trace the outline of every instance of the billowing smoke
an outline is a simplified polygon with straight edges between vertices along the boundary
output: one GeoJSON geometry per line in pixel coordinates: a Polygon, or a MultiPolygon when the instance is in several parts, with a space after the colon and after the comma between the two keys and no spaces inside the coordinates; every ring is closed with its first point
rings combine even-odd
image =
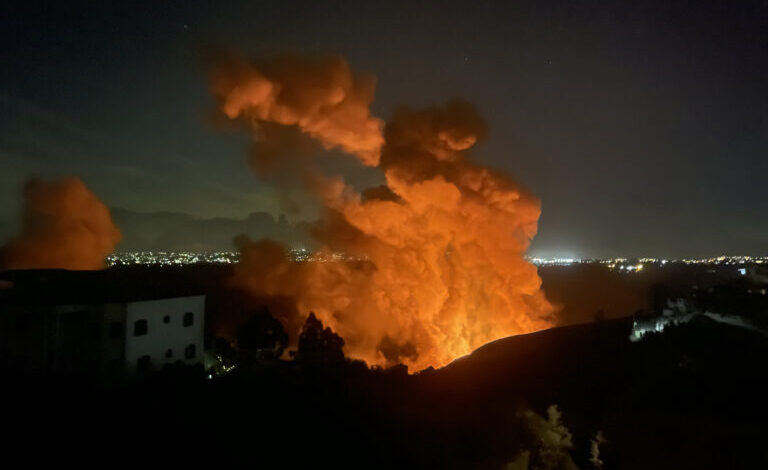
{"type": "Polygon", "coordinates": [[[106,256],[112,252],[122,236],[112,222],[109,210],[78,178],[66,178],[57,181],[29,180],[24,189],[25,202],[21,234],[0,248],[0,266],[6,269],[49,269],[94,270],[103,268],[106,256]]]}
{"type": "Polygon", "coordinates": [[[216,62],[213,73],[213,89],[220,102],[222,112],[231,120],[240,117],[252,123],[256,142],[262,147],[256,156],[265,159],[275,158],[281,142],[292,141],[290,131],[274,125],[294,126],[300,131],[320,142],[327,149],[338,148],[357,157],[367,165],[376,167],[383,142],[382,133],[383,122],[371,115],[369,108],[374,96],[375,77],[353,75],[346,61],[339,57],[317,60],[298,59],[288,57],[278,58],[255,67],[240,58],[230,56],[216,62]]]}
{"type": "MultiPolygon", "coordinates": [[[[309,262],[291,262],[285,249],[274,242],[237,240],[244,258],[236,270],[235,283],[258,296],[287,296],[295,299],[296,310],[306,316],[311,311],[346,339],[346,353],[374,364],[404,363],[416,369],[443,365],[494,339],[550,327],[553,309],[541,290],[537,270],[523,256],[536,232],[540,210],[539,201],[507,176],[471,162],[467,151],[486,135],[486,124],[471,104],[455,100],[441,107],[418,110],[402,107],[383,128],[380,120],[371,116],[368,108],[373,98],[373,78],[356,78],[342,59],[306,60],[292,58],[257,64],[228,60],[217,66],[213,83],[222,111],[231,119],[240,118],[262,143],[271,136],[262,130],[276,124],[291,126],[329,148],[338,148],[381,170],[387,185],[359,192],[339,178],[295,171],[325,207],[325,216],[316,224],[314,235],[320,248],[309,262]]],[[[306,170],[288,151],[280,164],[306,170]]]]}

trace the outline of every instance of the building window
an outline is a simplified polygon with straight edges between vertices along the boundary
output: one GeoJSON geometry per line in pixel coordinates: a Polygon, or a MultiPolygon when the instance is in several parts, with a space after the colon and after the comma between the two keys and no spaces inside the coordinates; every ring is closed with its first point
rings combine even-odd
{"type": "Polygon", "coordinates": [[[168,324],[170,321],[170,317],[169,315],[165,315],[163,319],[163,323],[168,324]]]}
{"type": "Polygon", "coordinates": [[[109,327],[109,337],[113,339],[116,339],[122,336],[123,332],[123,323],[121,322],[112,322],[109,327]]]}
{"type": "Polygon", "coordinates": [[[141,357],[140,357],[137,362],[137,373],[145,373],[149,371],[151,366],[151,358],[149,355],[145,355],[141,357]]]}
{"type": "Polygon", "coordinates": [[[167,358],[171,358],[173,356],[172,349],[167,349],[166,354],[165,352],[165,357],[167,358]]]}
{"type": "Polygon", "coordinates": [[[193,325],[194,321],[194,315],[192,312],[188,312],[184,314],[183,321],[183,326],[186,327],[193,325]]]}
{"type": "Polygon", "coordinates": [[[187,359],[191,359],[195,358],[196,350],[196,348],[195,344],[189,344],[185,349],[185,358],[187,359]]]}
{"type": "Polygon", "coordinates": [[[134,336],[139,336],[146,335],[148,331],[148,327],[147,320],[145,319],[140,319],[142,320],[137,320],[134,324],[134,336]]]}

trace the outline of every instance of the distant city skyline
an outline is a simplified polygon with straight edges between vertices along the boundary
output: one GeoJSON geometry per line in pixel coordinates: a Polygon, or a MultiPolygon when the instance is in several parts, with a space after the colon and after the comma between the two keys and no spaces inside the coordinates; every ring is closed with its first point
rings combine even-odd
{"type": "MultiPolygon", "coordinates": [[[[753,265],[764,265],[768,268],[768,256],[732,255],[721,255],[716,257],[702,258],[662,258],[640,257],[601,258],[565,258],[553,257],[549,258],[527,257],[529,261],[538,266],[566,266],[585,263],[600,263],[613,270],[624,270],[628,272],[638,272],[643,270],[646,265],[657,265],[662,267],[675,264],[732,265],[736,266],[753,265]]],[[[118,252],[107,257],[107,266],[144,265],[176,265],[199,264],[230,264],[239,262],[240,256],[238,252],[234,251],[186,252],[182,251],[144,251],[140,252],[118,252]]],[[[290,253],[291,258],[297,262],[314,261],[324,261],[307,248],[291,248],[290,253]]],[[[331,254],[328,259],[339,260],[344,260],[345,256],[340,253],[331,254]]],[[[360,260],[352,257],[352,261],[360,260]]]]}

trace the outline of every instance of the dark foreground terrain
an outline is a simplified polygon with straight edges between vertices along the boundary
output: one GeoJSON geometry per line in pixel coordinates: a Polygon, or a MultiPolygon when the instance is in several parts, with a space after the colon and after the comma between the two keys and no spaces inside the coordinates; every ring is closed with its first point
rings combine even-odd
{"type": "Polygon", "coordinates": [[[263,362],[210,380],[197,370],[169,370],[126,384],[98,384],[76,379],[35,381],[8,374],[3,376],[3,460],[21,462],[25,467],[122,468],[407,468],[501,469],[527,451],[530,468],[596,468],[590,441],[601,432],[600,459],[603,468],[649,469],[658,468],[764,468],[768,463],[768,446],[763,445],[768,389],[763,378],[768,352],[768,340],[759,334],[704,319],[648,336],[639,343],[628,342],[631,320],[623,319],[560,328],[496,341],[440,370],[407,375],[403,369],[373,370],[354,362],[315,363],[296,361],[263,362]],[[552,432],[541,428],[552,403],[562,412],[562,424],[573,437],[562,444],[568,458],[553,455],[552,432]]]}

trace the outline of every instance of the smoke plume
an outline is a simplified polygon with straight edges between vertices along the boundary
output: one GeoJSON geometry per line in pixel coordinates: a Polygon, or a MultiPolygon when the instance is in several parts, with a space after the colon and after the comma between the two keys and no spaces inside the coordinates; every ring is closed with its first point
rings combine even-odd
{"type": "Polygon", "coordinates": [[[30,180],[24,188],[25,202],[21,234],[0,248],[0,266],[6,269],[53,269],[94,270],[103,268],[106,255],[111,253],[121,237],[119,230],[113,225],[109,210],[78,178],[67,178],[56,181],[30,180]]]}
{"type": "Polygon", "coordinates": [[[373,76],[354,76],[346,61],[339,57],[320,59],[277,58],[254,67],[241,58],[230,56],[216,60],[212,75],[213,91],[219,99],[221,111],[230,119],[243,118],[252,122],[255,140],[262,150],[255,155],[264,159],[276,159],[277,143],[291,139],[290,130],[281,130],[273,125],[292,126],[318,141],[327,149],[338,148],[357,157],[368,166],[376,166],[383,141],[381,133],[383,122],[370,114],[369,107],[373,100],[375,81],[373,76]]]}
{"type": "MultiPolygon", "coordinates": [[[[374,79],[354,77],[344,59],[309,60],[285,58],[258,65],[228,60],[216,67],[213,84],[223,114],[244,123],[258,141],[269,138],[261,129],[274,124],[292,126],[329,148],[337,148],[382,171],[387,185],[359,192],[341,179],[298,171],[307,187],[325,207],[325,216],[315,225],[314,236],[320,247],[309,262],[291,262],[284,247],[269,241],[237,240],[243,256],[233,282],[256,295],[295,298],[296,310],[305,316],[313,312],[346,340],[346,353],[374,364],[404,363],[416,369],[443,365],[494,339],[550,327],[553,308],[540,289],[541,281],[534,266],[522,258],[537,230],[540,202],[505,175],[471,162],[468,151],[487,134],[486,124],[471,104],[454,100],[441,107],[398,110],[383,129],[382,121],[370,115],[369,107],[373,99],[374,79]]],[[[301,161],[284,153],[280,164],[302,169],[301,161]]]]}

